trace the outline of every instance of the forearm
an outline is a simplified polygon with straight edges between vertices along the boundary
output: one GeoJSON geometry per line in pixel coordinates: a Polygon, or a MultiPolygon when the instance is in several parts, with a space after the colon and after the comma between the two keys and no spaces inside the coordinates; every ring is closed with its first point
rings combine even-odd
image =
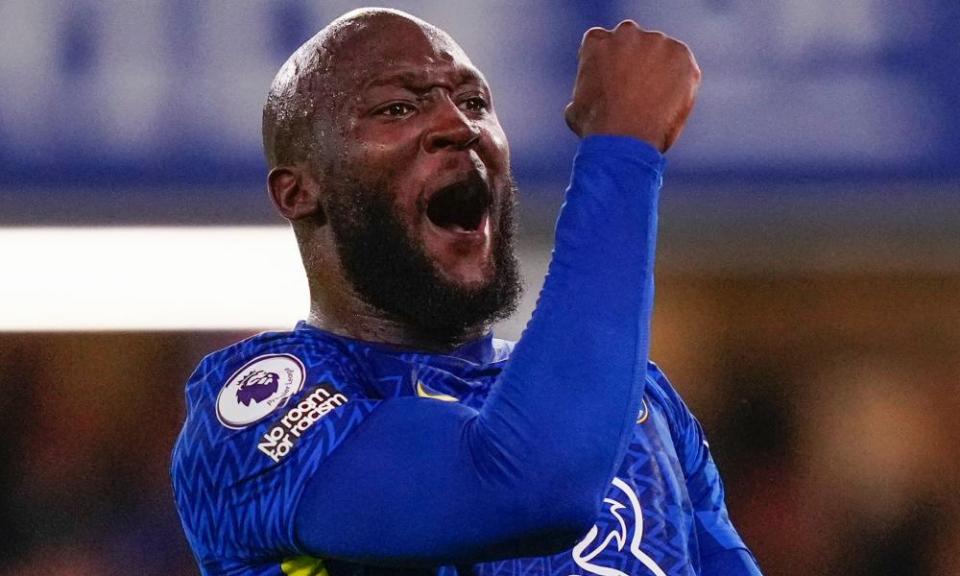
{"type": "Polygon", "coordinates": [[[532,478],[566,492],[552,495],[554,505],[563,500],[574,504],[589,498],[598,507],[602,494],[622,457],[640,405],[647,359],[652,302],[657,198],[660,185],[660,155],[644,144],[628,138],[598,137],[584,141],[577,157],[567,199],[558,222],[556,249],[536,310],[513,354],[512,359],[479,419],[485,432],[497,438],[505,453],[523,455],[528,474],[557,473],[564,478],[532,478]],[[536,451],[530,454],[530,445],[536,442],[536,451]]]}

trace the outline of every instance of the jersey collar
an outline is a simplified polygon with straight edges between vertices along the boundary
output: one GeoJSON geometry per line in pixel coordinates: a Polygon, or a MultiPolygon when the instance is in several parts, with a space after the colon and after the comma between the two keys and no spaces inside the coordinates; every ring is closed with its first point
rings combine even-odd
{"type": "Polygon", "coordinates": [[[302,320],[297,323],[295,331],[321,337],[325,339],[337,341],[356,351],[363,349],[376,353],[400,357],[407,361],[420,362],[436,365],[442,365],[449,362],[460,363],[465,362],[475,365],[487,365],[505,360],[509,354],[510,344],[494,338],[491,331],[476,340],[470,341],[446,353],[437,353],[400,347],[378,342],[371,342],[347,337],[323,330],[302,320]]]}

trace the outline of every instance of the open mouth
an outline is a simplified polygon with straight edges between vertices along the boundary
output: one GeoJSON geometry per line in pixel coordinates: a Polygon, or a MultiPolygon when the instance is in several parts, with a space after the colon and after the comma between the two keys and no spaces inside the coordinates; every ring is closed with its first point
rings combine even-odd
{"type": "Polygon", "coordinates": [[[470,232],[478,230],[481,226],[493,202],[492,195],[486,183],[478,173],[474,172],[465,179],[443,187],[431,196],[427,202],[426,213],[428,219],[435,225],[446,230],[458,232],[470,232]]]}

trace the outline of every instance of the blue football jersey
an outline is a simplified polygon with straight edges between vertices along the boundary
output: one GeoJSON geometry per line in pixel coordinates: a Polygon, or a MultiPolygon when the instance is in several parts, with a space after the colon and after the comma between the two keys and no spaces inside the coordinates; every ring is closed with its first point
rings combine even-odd
{"type": "MultiPolygon", "coordinates": [[[[409,573],[395,569],[379,569],[337,560],[310,557],[297,542],[292,529],[294,513],[307,478],[321,470],[325,460],[386,400],[404,396],[420,398],[422,402],[456,402],[479,410],[495,380],[509,360],[512,344],[488,336],[444,355],[415,353],[335,336],[302,323],[292,332],[263,333],[206,357],[187,384],[188,417],[174,450],[172,474],[177,504],[188,540],[205,574],[254,574],[273,575],[409,573]]],[[[511,559],[463,566],[433,567],[410,573],[500,575],[539,574],[616,574],[699,575],[701,558],[722,550],[746,548],[730,521],[724,503],[723,488],[700,427],[662,373],[650,363],[645,394],[626,456],[608,489],[597,521],[571,549],[548,557],[511,559]]],[[[326,526],[327,530],[350,530],[350,526],[326,526]]]]}
{"type": "Polygon", "coordinates": [[[582,140],[557,226],[555,250],[536,310],[516,346],[488,336],[444,354],[419,353],[332,335],[302,323],[293,331],[261,334],[206,357],[186,385],[187,417],[173,453],[172,480],[183,527],[204,574],[339,575],[409,574],[482,575],[759,575],[759,570],[727,517],[721,483],[698,423],[648,356],[658,198],[665,160],[651,145],[628,137],[594,136],[582,140]]]}

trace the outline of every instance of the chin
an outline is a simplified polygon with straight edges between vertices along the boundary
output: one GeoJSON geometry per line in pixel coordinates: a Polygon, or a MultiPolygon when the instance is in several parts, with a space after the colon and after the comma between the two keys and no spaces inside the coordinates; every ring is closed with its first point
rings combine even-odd
{"type": "Polygon", "coordinates": [[[492,250],[493,243],[488,225],[481,233],[467,238],[462,235],[455,236],[443,232],[439,233],[434,229],[428,230],[423,244],[426,253],[439,277],[457,287],[470,290],[483,288],[494,280],[496,273],[496,267],[492,250]]]}
{"type": "Polygon", "coordinates": [[[464,290],[471,291],[479,290],[489,285],[493,282],[495,275],[495,270],[492,264],[488,260],[482,264],[472,263],[463,263],[452,268],[439,266],[435,261],[435,266],[443,279],[452,285],[464,290]]]}

